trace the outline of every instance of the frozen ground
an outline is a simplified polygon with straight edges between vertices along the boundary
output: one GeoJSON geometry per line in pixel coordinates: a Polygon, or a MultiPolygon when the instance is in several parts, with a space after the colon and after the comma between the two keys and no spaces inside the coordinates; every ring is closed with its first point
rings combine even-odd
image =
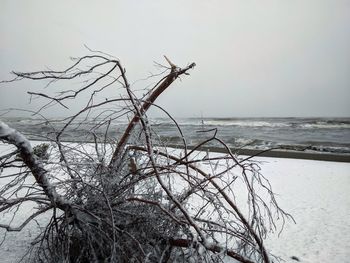
{"type": "MultiPolygon", "coordinates": [[[[270,181],[282,208],[292,214],[297,223],[289,222],[279,237],[275,234],[269,237],[265,244],[273,254],[281,257],[286,262],[296,262],[292,257],[298,258],[300,262],[316,263],[321,262],[350,262],[350,163],[344,163],[290,159],[285,159],[260,157],[254,159],[261,162],[262,172],[270,181]]],[[[0,262],[4,263],[17,262],[25,252],[28,244],[37,231],[32,227],[28,227],[19,233],[8,233],[5,240],[0,248],[0,262]]],[[[0,243],[6,231],[0,229],[0,243]]],[[[6,146],[0,144],[0,154],[4,151],[6,146]]],[[[0,214],[0,224],[7,219],[0,214]]],[[[27,213],[28,212],[31,208],[27,206],[27,213]]]]}

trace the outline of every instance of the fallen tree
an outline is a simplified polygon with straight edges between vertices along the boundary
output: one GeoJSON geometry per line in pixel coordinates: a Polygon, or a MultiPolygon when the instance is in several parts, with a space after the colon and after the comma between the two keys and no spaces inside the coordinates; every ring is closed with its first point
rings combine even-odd
{"type": "MultiPolygon", "coordinates": [[[[1,177],[12,179],[0,188],[0,212],[20,211],[22,205],[29,202],[35,204],[37,210],[29,215],[20,225],[0,224],[6,231],[20,231],[39,216],[52,212],[46,226],[33,241],[32,260],[44,262],[219,262],[226,256],[241,262],[272,262],[263,242],[269,230],[276,230],[275,217],[283,219],[288,216],[277,204],[268,180],[260,174],[258,165],[247,158],[240,160],[217,135],[216,130],[207,131],[207,137],[192,150],[187,150],[187,144],[180,127],[171,115],[155,103],[156,99],[175,81],[195,67],[194,63],[180,69],[166,58],[169,65],[160,80],[142,96],[136,95],[128,81],[125,69],[118,60],[96,51],[90,55],[75,59],[73,65],[62,71],[49,70],[25,73],[14,72],[15,78],[11,82],[27,79],[46,82],[49,87],[58,82],[85,78],[80,87],[61,90],[53,95],[42,92],[29,92],[30,96],[43,98],[47,101],[35,114],[39,114],[47,108],[56,105],[66,108],[69,101],[82,99],[83,95],[90,94],[84,107],[75,114],[63,120],[61,128],[52,132],[53,136],[45,139],[51,143],[51,152],[48,160],[42,157],[38,150],[34,151],[28,139],[18,131],[0,121],[0,140],[4,143],[14,145],[13,151],[0,156],[1,177]],[[149,107],[157,107],[173,121],[183,142],[183,150],[172,151],[157,137],[147,117],[149,107]],[[94,143],[72,144],[62,141],[65,132],[92,123],[89,134],[94,143]],[[221,145],[226,154],[204,156],[196,150],[214,141],[221,145]],[[112,123],[126,117],[130,120],[119,137],[110,136],[112,123]],[[108,89],[120,90],[121,96],[105,99],[98,96],[108,89]],[[239,183],[244,185],[244,203],[237,201],[242,195],[239,183]],[[35,180],[29,186],[21,182],[32,176],[35,180]],[[96,133],[96,127],[105,129],[103,133],[96,133]]],[[[51,120],[45,119],[47,125],[51,120]]]]}

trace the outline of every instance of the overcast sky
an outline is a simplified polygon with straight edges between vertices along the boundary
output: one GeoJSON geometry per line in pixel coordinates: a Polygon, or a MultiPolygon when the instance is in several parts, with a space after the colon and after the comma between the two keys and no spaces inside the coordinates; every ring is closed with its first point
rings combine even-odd
{"type": "MultiPolygon", "coordinates": [[[[107,1],[77,0],[73,1],[23,0],[0,0],[0,79],[8,79],[12,70],[27,71],[44,69],[48,67],[61,69],[70,64],[69,57],[82,55],[88,52],[83,45],[115,55],[123,62],[131,82],[146,76],[155,69],[153,61],[164,63],[163,55],[167,55],[180,67],[196,61],[196,68],[161,97],[159,103],[167,108],[174,116],[181,117],[234,117],[289,116],[294,117],[307,116],[350,116],[350,0],[193,0],[141,0],[107,1]]],[[[22,84],[0,86],[0,108],[15,107],[28,108],[28,97],[22,84]]],[[[37,83],[26,83],[26,88],[30,88],[37,83]]]]}

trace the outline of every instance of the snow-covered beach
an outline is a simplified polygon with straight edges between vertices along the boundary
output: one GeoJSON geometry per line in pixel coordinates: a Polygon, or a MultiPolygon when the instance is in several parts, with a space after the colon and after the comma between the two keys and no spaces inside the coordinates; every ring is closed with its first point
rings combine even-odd
{"type": "Polygon", "coordinates": [[[350,48],[350,1],[219,1],[138,1],[138,5],[130,1],[29,1],[19,0],[0,2],[0,129],[0,263],[30,262],[77,263],[145,262],[204,263],[350,262],[350,48]]]}
{"type": "MultiPolygon", "coordinates": [[[[307,160],[282,158],[260,157],[255,157],[254,160],[259,162],[262,173],[269,180],[276,195],[280,206],[294,217],[296,224],[291,221],[287,222],[281,234],[275,233],[270,235],[265,242],[269,251],[286,262],[322,262],[349,262],[350,254],[350,223],[348,219],[350,215],[350,163],[307,160]]],[[[29,243],[36,234],[32,224],[21,232],[14,232],[6,233],[6,238],[0,248],[0,256],[1,262],[17,262],[24,254],[29,243]]],[[[0,148],[1,153],[6,152],[9,146],[2,144],[0,148]]],[[[5,236],[5,229],[0,229],[1,236],[5,236]]],[[[5,218],[1,215],[0,222],[5,218]]],[[[33,142],[34,146],[40,142],[33,142]]]]}
{"type": "Polygon", "coordinates": [[[291,257],[296,257],[302,262],[350,262],[350,224],[349,220],[350,212],[350,163],[289,159],[271,158],[259,157],[258,160],[262,161],[261,165],[263,174],[268,177],[277,196],[279,205],[294,216],[296,224],[289,222],[279,237],[276,235],[269,237],[266,243],[268,248],[275,254],[282,257],[286,262],[297,262],[291,259],[291,257]]]}

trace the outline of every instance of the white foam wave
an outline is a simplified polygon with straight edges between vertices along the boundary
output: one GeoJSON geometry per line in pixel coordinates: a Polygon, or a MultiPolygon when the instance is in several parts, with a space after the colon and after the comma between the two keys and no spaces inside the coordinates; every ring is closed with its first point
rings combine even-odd
{"type": "Polygon", "coordinates": [[[208,120],[204,121],[205,126],[206,125],[219,126],[232,126],[251,127],[288,127],[291,125],[287,123],[272,122],[258,121],[237,121],[231,120],[233,121],[229,121],[223,120],[225,121],[217,120],[208,120]]]}
{"type": "Polygon", "coordinates": [[[336,124],[324,122],[320,122],[318,123],[309,123],[301,124],[300,127],[302,128],[313,129],[317,128],[318,129],[333,129],[337,128],[346,129],[350,129],[350,124],[344,123],[340,123],[336,124]]]}

